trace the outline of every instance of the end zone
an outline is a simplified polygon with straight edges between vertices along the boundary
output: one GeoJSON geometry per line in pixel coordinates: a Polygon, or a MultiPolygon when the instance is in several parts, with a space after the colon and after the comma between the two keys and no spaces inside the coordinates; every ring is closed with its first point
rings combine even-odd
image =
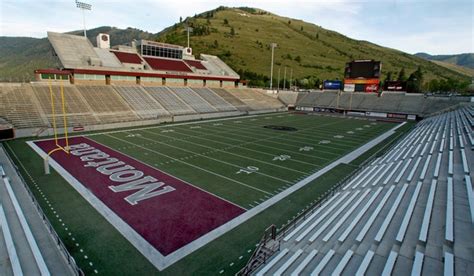
{"type": "MultiPolygon", "coordinates": [[[[199,189],[185,182],[85,137],[70,138],[70,156],[60,150],[51,156],[51,165],[100,213],[146,257],[159,269],[163,269],[170,264],[168,256],[206,234],[245,212],[242,208],[199,189]]],[[[55,146],[54,140],[27,142],[31,147],[43,157],[55,146]]]]}

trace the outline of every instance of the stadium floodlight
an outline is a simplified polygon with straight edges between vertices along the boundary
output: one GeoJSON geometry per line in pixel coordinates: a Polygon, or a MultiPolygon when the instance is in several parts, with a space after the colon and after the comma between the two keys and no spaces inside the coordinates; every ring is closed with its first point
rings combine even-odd
{"type": "Polygon", "coordinates": [[[84,33],[84,37],[88,37],[86,35],[85,15],[85,10],[89,10],[89,12],[92,8],[92,5],[87,3],[81,2],[77,0],[76,1],[76,7],[82,10],[83,20],[84,33]]]}
{"type": "Polygon", "coordinates": [[[272,90],[273,84],[272,86],[273,78],[273,70],[274,52],[274,48],[278,46],[277,45],[276,43],[271,43],[270,45],[272,50],[271,63],[271,75],[270,86],[270,90],[272,90]]]}

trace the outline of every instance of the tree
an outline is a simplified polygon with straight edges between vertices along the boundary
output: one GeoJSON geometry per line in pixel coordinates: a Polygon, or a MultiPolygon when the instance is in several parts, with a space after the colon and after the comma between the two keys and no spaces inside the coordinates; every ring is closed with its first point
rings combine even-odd
{"type": "Polygon", "coordinates": [[[235,35],[235,31],[234,27],[231,27],[230,35],[231,34],[233,37],[235,35]]]}
{"type": "Polygon", "coordinates": [[[229,23],[229,22],[225,17],[224,21],[224,25],[228,25],[229,23]]]}
{"type": "Polygon", "coordinates": [[[291,20],[288,20],[288,25],[291,25],[291,20]]]}
{"type": "Polygon", "coordinates": [[[302,32],[304,29],[302,25],[300,29],[302,32]]]}
{"type": "Polygon", "coordinates": [[[214,46],[213,44],[214,48],[218,48],[219,46],[218,41],[216,40],[214,40],[214,46]]]}
{"type": "Polygon", "coordinates": [[[182,17],[180,15],[179,22],[182,23],[182,17]]]}
{"type": "Polygon", "coordinates": [[[397,80],[400,81],[405,81],[406,79],[405,73],[405,69],[403,68],[402,68],[399,73],[398,76],[397,80]]]}
{"type": "Polygon", "coordinates": [[[319,38],[319,33],[316,33],[316,40],[320,39],[319,38]]]}
{"type": "Polygon", "coordinates": [[[299,64],[301,62],[301,58],[298,54],[298,56],[296,56],[294,60],[298,62],[299,64]]]}

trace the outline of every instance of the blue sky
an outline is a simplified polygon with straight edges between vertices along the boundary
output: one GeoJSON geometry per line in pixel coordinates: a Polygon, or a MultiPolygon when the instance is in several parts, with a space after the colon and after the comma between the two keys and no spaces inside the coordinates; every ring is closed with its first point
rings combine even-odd
{"type": "MultiPolygon", "coordinates": [[[[110,0],[103,1],[95,0],[82,0],[93,5],[93,10],[86,13],[86,24],[88,28],[109,25],[121,28],[132,27],[155,33],[183,18],[221,6],[248,6],[260,8],[280,15],[304,20],[341,33],[354,39],[367,40],[377,44],[401,50],[409,53],[426,52],[433,54],[449,54],[474,52],[474,1],[458,0],[334,0],[319,1],[301,0],[272,1],[268,0],[242,0],[238,1],[226,0],[221,1],[207,0],[181,1],[142,0],[138,1],[110,0]]],[[[75,0],[45,0],[41,1],[9,0],[0,0],[0,36],[21,36],[46,37],[46,31],[65,32],[82,28],[82,13],[75,6],[75,0]]]]}

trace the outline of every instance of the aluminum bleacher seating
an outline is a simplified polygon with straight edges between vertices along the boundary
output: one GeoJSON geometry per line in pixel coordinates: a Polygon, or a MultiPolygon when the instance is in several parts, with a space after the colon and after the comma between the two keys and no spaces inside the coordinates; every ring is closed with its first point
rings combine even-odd
{"type": "Polygon", "coordinates": [[[177,96],[184,102],[195,110],[196,112],[201,113],[209,113],[216,112],[219,111],[210,104],[210,103],[205,100],[194,91],[191,89],[186,87],[182,88],[178,87],[171,87],[168,89],[172,90],[175,94],[177,96]]]}
{"type": "Polygon", "coordinates": [[[138,86],[115,86],[114,88],[118,93],[128,104],[137,115],[144,119],[151,119],[163,116],[169,115],[170,113],[164,109],[162,105],[155,100],[140,87],[138,86]]]}
{"type": "Polygon", "coordinates": [[[280,260],[270,271],[273,273],[287,264],[292,263],[284,270],[285,274],[339,274],[356,275],[373,274],[391,275],[392,273],[417,275],[429,273],[439,268],[443,268],[447,275],[464,272],[466,266],[474,266],[474,256],[469,255],[469,237],[474,236],[474,199],[471,176],[468,167],[473,159],[473,151],[461,147],[457,133],[466,131],[462,126],[462,119],[452,114],[462,114],[459,110],[428,118],[422,121],[407,135],[382,156],[370,162],[354,177],[342,184],[340,190],[313,211],[306,219],[298,223],[281,241],[280,247],[291,251],[304,250],[297,258],[280,260]],[[454,140],[450,151],[450,139],[452,133],[454,140]],[[461,181],[465,182],[461,185],[455,185],[461,181]],[[310,257],[307,252],[313,252],[310,257]],[[449,170],[449,163],[453,164],[449,170]]]}
{"type": "Polygon", "coordinates": [[[197,112],[178,97],[177,97],[175,93],[166,87],[144,87],[145,90],[167,110],[172,114],[177,115],[190,114],[194,114],[197,112]]]}
{"type": "Polygon", "coordinates": [[[210,103],[213,107],[219,111],[233,111],[237,110],[237,109],[221,97],[211,90],[207,88],[192,88],[193,92],[194,91],[205,100],[210,103]]]}

